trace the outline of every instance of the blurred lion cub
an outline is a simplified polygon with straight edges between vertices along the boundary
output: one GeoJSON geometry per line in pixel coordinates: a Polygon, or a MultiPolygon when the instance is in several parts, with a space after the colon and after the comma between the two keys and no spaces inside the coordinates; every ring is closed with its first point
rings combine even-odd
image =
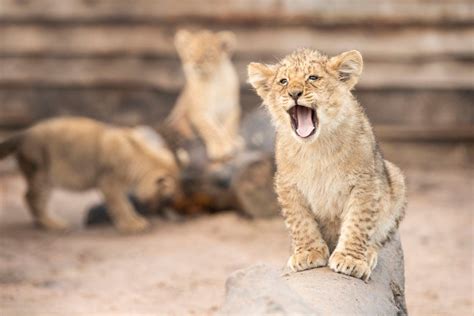
{"type": "Polygon", "coordinates": [[[186,79],[186,84],[175,106],[168,119],[168,123],[184,137],[190,139],[194,137],[196,132],[201,137],[205,144],[208,157],[212,160],[219,160],[226,159],[243,145],[243,140],[238,134],[240,117],[239,90],[239,81],[234,67],[230,59],[230,54],[235,44],[235,37],[233,33],[225,31],[214,33],[207,31],[201,31],[193,33],[185,30],[179,30],[175,37],[175,45],[181,59],[186,79]]]}
{"type": "Polygon", "coordinates": [[[127,198],[128,189],[133,189],[140,200],[154,202],[160,198],[169,198],[175,192],[178,169],[171,153],[165,148],[157,150],[148,145],[133,129],[117,128],[84,118],[58,118],[42,122],[0,143],[0,159],[15,153],[18,164],[28,183],[28,188],[25,198],[31,212],[37,224],[47,229],[62,230],[68,228],[65,223],[47,213],[46,206],[52,187],[60,187],[77,191],[97,188],[102,192],[115,225],[122,232],[138,232],[146,229],[149,225],[146,219],[136,213],[127,198]]]}
{"type": "Polygon", "coordinates": [[[406,202],[404,178],[399,168],[383,158],[375,140],[372,128],[362,108],[351,93],[362,71],[363,63],[361,54],[356,51],[350,51],[331,58],[321,54],[317,51],[304,49],[294,52],[275,65],[252,63],[248,66],[249,81],[263,100],[273,118],[277,130],[276,149],[277,173],[275,179],[276,188],[284,217],[292,239],[293,253],[287,264],[296,271],[327,265],[335,271],[367,280],[377,263],[377,252],[396,230],[404,214],[406,202]]]}

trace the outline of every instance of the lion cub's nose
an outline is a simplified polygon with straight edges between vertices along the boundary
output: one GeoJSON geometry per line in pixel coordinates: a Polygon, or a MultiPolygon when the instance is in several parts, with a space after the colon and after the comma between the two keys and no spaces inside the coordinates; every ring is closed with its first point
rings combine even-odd
{"type": "Polygon", "coordinates": [[[303,91],[299,89],[294,89],[296,90],[290,90],[288,93],[290,97],[296,101],[297,101],[297,100],[303,93],[303,91]]]}

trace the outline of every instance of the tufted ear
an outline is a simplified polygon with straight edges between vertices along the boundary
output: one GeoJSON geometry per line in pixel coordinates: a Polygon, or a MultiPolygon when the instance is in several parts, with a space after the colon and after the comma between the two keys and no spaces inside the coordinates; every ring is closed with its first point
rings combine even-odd
{"type": "Polygon", "coordinates": [[[274,66],[270,65],[267,65],[259,63],[250,63],[247,68],[248,72],[248,81],[253,87],[256,91],[259,96],[260,96],[264,101],[270,91],[271,87],[271,81],[275,73],[274,66]]]}
{"type": "Polygon", "coordinates": [[[182,50],[189,41],[191,39],[192,35],[189,31],[182,29],[180,31],[179,29],[175,35],[174,40],[175,47],[176,47],[178,51],[182,50]]]}
{"type": "Polygon", "coordinates": [[[234,33],[229,31],[221,31],[217,33],[217,35],[221,41],[223,50],[229,53],[233,52],[236,46],[236,41],[237,43],[236,37],[234,33]]]}
{"type": "Polygon", "coordinates": [[[361,54],[356,50],[350,50],[352,51],[345,52],[339,55],[333,57],[329,60],[328,65],[333,71],[337,72],[339,80],[346,83],[351,90],[355,86],[362,72],[363,66],[363,60],[361,54]]]}

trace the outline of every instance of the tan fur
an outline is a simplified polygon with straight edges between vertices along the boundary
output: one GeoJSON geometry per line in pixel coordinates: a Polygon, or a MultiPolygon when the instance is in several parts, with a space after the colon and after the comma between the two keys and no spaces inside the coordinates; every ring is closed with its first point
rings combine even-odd
{"type": "Polygon", "coordinates": [[[186,84],[167,122],[186,137],[191,138],[195,136],[195,131],[202,138],[206,146],[208,157],[213,160],[218,160],[227,158],[242,145],[242,140],[238,135],[240,115],[239,94],[239,81],[235,70],[230,58],[230,53],[234,45],[235,37],[231,32],[222,32],[214,33],[207,31],[192,33],[182,30],[176,34],[175,41],[176,47],[183,64],[186,80],[186,84]]]}
{"type": "Polygon", "coordinates": [[[305,49],[293,53],[275,65],[252,63],[248,66],[249,79],[271,114],[277,129],[276,151],[277,169],[275,184],[285,221],[292,238],[293,253],[287,264],[296,271],[327,265],[335,271],[367,280],[376,264],[378,250],[397,228],[404,214],[406,202],[405,182],[401,171],[393,164],[383,159],[375,140],[372,128],[362,108],[354,98],[351,92],[362,71],[362,58],[359,52],[352,51],[330,58],[312,50],[305,49]],[[296,102],[287,94],[294,91],[303,93],[297,100],[298,104],[312,108],[316,111],[318,122],[315,134],[307,138],[298,137],[292,127],[288,111],[296,102]],[[282,78],[288,79],[284,84],[279,83],[282,78]],[[318,79],[310,79],[310,75],[316,75],[318,79]]]}
{"type": "Polygon", "coordinates": [[[119,230],[125,232],[137,232],[146,229],[150,224],[134,210],[126,195],[132,188],[140,200],[148,201],[170,197],[175,192],[178,170],[172,155],[166,148],[156,150],[150,146],[132,129],[117,128],[84,118],[58,118],[39,123],[22,133],[0,144],[0,151],[7,148],[11,154],[15,152],[21,170],[29,184],[25,198],[35,221],[44,228],[62,230],[68,228],[65,223],[47,213],[46,208],[51,189],[58,187],[76,191],[98,188],[103,194],[111,217],[119,230]]]}

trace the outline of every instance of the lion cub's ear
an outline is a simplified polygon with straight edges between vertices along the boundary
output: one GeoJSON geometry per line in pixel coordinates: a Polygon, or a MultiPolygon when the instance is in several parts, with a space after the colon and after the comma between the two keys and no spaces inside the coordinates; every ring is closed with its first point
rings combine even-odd
{"type": "Polygon", "coordinates": [[[237,41],[234,33],[229,31],[221,31],[217,33],[217,34],[221,41],[223,50],[229,53],[233,52],[236,46],[237,41]]]}
{"type": "Polygon", "coordinates": [[[360,75],[361,75],[363,67],[363,60],[361,54],[356,50],[350,50],[352,51],[345,52],[339,55],[333,57],[329,60],[328,65],[333,71],[337,72],[339,80],[346,83],[351,90],[354,87],[358,81],[360,75]]]}
{"type": "Polygon", "coordinates": [[[248,81],[253,87],[256,91],[259,96],[264,100],[265,100],[271,88],[271,81],[275,73],[274,67],[270,65],[267,65],[259,63],[250,63],[248,66],[248,81]]]}
{"type": "Polygon", "coordinates": [[[178,51],[182,50],[189,41],[190,40],[192,36],[191,32],[187,31],[188,30],[181,29],[180,31],[179,29],[175,35],[174,40],[175,47],[176,47],[178,51]]]}

